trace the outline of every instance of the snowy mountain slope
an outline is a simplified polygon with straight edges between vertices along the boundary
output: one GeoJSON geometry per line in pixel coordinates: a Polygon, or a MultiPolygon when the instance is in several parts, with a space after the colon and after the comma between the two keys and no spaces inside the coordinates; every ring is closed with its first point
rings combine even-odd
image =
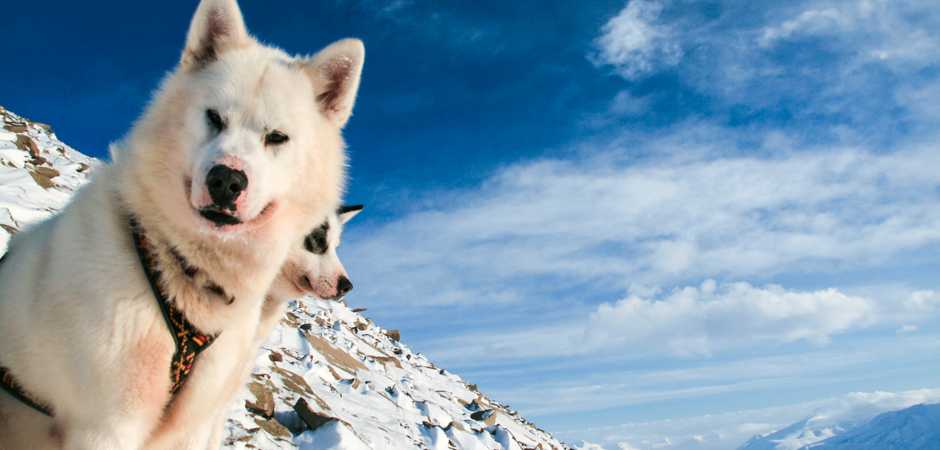
{"type": "Polygon", "coordinates": [[[0,107],[0,185],[0,253],[5,252],[8,240],[24,225],[44,219],[59,211],[69,200],[75,189],[88,180],[93,167],[100,162],[79,153],[59,140],[48,125],[30,121],[0,107]]]}
{"type": "Polygon", "coordinates": [[[808,444],[812,444],[844,432],[858,425],[854,421],[838,422],[825,421],[825,423],[813,423],[815,418],[807,418],[788,427],[765,436],[755,436],[737,450],[797,450],[808,444]]]}
{"type": "MultiPolygon", "coordinates": [[[[276,449],[359,450],[430,449],[481,450],[568,449],[563,444],[455,376],[439,368],[398,341],[398,332],[383,330],[342,302],[325,302],[308,297],[295,301],[256,357],[250,383],[245,386],[228,417],[225,432],[225,449],[276,449]]],[[[0,138],[0,252],[5,252],[8,241],[21,227],[46,218],[61,210],[76,189],[86,182],[99,162],[75,151],[57,139],[47,125],[31,122],[0,107],[3,123],[0,138]]]]}
{"type": "Polygon", "coordinates": [[[844,436],[850,436],[868,426],[879,418],[920,403],[931,403],[940,402],[940,391],[929,389],[924,390],[890,393],[881,392],[871,393],[852,393],[843,398],[829,400],[806,418],[790,426],[769,434],[754,437],[737,450],[792,450],[814,448],[822,442],[833,442],[844,436]]]}
{"type": "Polygon", "coordinates": [[[921,404],[898,411],[883,413],[871,421],[848,432],[805,447],[801,450],[940,450],[940,404],[925,405],[921,404]]]}
{"type": "Polygon", "coordinates": [[[385,331],[352,310],[343,302],[326,302],[307,297],[294,303],[258,356],[251,383],[244,389],[238,407],[230,413],[227,446],[232,448],[371,449],[561,449],[565,446],[503,406],[481,394],[457,376],[436,367],[425,358],[389,336],[397,337],[395,332],[385,331]],[[297,405],[301,398],[309,409],[297,405]],[[305,422],[303,416],[314,417],[305,422]]]}

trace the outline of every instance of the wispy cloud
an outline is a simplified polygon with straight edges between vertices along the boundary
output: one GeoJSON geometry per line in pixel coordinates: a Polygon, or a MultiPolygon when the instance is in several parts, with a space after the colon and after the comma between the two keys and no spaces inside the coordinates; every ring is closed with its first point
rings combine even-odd
{"type": "Polygon", "coordinates": [[[768,340],[783,342],[805,340],[818,344],[828,343],[831,335],[869,324],[876,320],[874,302],[863,298],[848,296],[833,289],[814,292],[794,292],[772,285],[765,288],[756,288],[746,283],[729,283],[718,286],[712,279],[699,286],[678,289],[660,299],[646,298],[634,295],[613,304],[603,304],[590,317],[586,326],[582,348],[596,348],[613,349],[623,347],[657,348],[681,354],[710,354],[712,346],[751,345],[768,340]]]}
{"type": "Polygon", "coordinates": [[[898,303],[893,299],[872,299],[847,295],[833,288],[810,292],[787,290],[774,284],[759,288],[744,282],[718,284],[707,279],[701,286],[676,288],[664,294],[656,290],[639,289],[628,297],[613,303],[603,303],[585,317],[572,317],[503,332],[469,333],[440,341],[428,350],[444,361],[473,360],[479,362],[515,361],[588,355],[598,355],[623,361],[655,357],[710,357],[716,352],[726,353],[730,350],[801,341],[824,347],[837,335],[877,325],[897,329],[897,335],[918,332],[917,324],[935,322],[940,316],[940,295],[932,291],[917,291],[909,293],[905,301],[898,303]]]}
{"type": "Polygon", "coordinates": [[[933,3],[923,0],[844,2],[813,0],[763,4],[755,10],[752,4],[737,2],[695,2],[679,0],[633,0],[601,29],[589,58],[633,82],[612,106],[612,112],[642,120],[667,120],[692,116],[719,117],[732,124],[759,123],[776,127],[791,126],[821,138],[837,139],[827,127],[837,124],[869,137],[880,137],[889,142],[925,123],[922,113],[930,112],[936,120],[934,103],[915,101],[934,92],[938,75],[932,69],[940,60],[940,14],[933,3]]]}
{"type": "Polygon", "coordinates": [[[433,211],[420,212],[371,232],[347,250],[371,295],[409,304],[482,304],[538,298],[544,277],[576,287],[601,281],[624,294],[631,285],[662,286],[686,280],[764,276],[797,270],[832,270],[850,267],[878,267],[902,252],[940,242],[940,172],[931,169],[940,165],[940,152],[932,145],[885,155],[854,148],[831,151],[782,151],[772,158],[699,156],[690,160],[665,156],[634,164],[611,164],[609,154],[580,161],[544,159],[508,167],[475,191],[449,193],[433,211]]]}
{"type": "Polygon", "coordinates": [[[681,60],[682,50],[671,28],[659,20],[664,5],[659,1],[632,0],[618,16],[610,20],[603,28],[603,34],[594,42],[598,53],[592,57],[597,64],[609,64],[615,66],[620,74],[626,78],[632,80],[642,77],[655,70],[675,65],[681,60]]]}

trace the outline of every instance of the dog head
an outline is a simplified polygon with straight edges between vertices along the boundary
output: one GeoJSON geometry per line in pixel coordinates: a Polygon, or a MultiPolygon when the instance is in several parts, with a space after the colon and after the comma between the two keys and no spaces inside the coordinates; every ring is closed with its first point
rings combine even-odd
{"type": "Polygon", "coordinates": [[[350,116],[358,87],[365,53],[361,41],[353,39],[336,42],[312,57],[292,57],[278,49],[262,45],[248,34],[235,0],[202,0],[193,18],[179,67],[167,77],[144,116],[135,126],[130,139],[135,161],[128,182],[139,185],[136,200],[154,203],[163,216],[179,228],[223,236],[248,238],[266,226],[271,234],[294,236],[324,218],[343,192],[345,177],[345,147],[340,133],[350,116]]]}
{"type": "Polygon", "coordinates": [[[321,224],[304,237],[302,245],[292,250],[271,290],[271,294],[279,301],[286,301],[309,295],[326,300],[339,300],[349,292],[353,287],[336,253],[342,233],[343,225],[363,209],[362,205],[341,206],[321,224]]]}

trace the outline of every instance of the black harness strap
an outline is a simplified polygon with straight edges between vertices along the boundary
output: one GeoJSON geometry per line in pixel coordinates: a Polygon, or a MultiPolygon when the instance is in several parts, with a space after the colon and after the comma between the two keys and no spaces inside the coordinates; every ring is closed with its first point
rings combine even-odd
{"type": "Polygon", "coordinates": [[[176,345],[176,349],[171,362],[170,371],[172,384],[171,389],[171,395],[176,393],[182,386],[189,374],[197,356],[211,344],[217,336],[207,335],[201,332],[187,320],[184,314],[176,308],[168,298],[160,283],[161,273],[156,267],[152,244],[145,236],[142,229],[135,219],[131,219],[131,228],[137,252],[151,287],[176,345]]]}
{"type": "MultiPolygon", "coordinates": [[[[10,372],[8,368],[0,366],[0,388],[1,388],[19,401],[48,416],[52,417],[52,408],[36,399],[22,388],[10,372]]],[[[0,266],[4,262],[8,253],[5,253],[0,259],[0,266]]]]}
{"type": "MultiPolygon", "coordinates": [[[[137,221],[131,218],[130,226],[139,258],[168,328],[174,340],[176,348],[170,365],[171,385],[171,397],[181,388],[192,369],[196,357],[212,343],[217,336],[207,335],[201,332],[185,318],[184,314],[176,308],[168,298],[160,283],[162,273],[157,269],[152,246],[137,221]]],[[[48,416],[53,416],[52,408],[26,392],[7,368],[0,366],[0,387],[19,401],[48,416]]],[[[6,255],[0,258],[1,264],[6,255]]]]}
{"type": "Polygon", "coordinates": [[[42,403],[38,400],[34,398],[22,388],[6,367],[0,367],[0,387],[5,391],[18,400],[43,414],[51,417],[53,415],[51,407],[42,403]]]}

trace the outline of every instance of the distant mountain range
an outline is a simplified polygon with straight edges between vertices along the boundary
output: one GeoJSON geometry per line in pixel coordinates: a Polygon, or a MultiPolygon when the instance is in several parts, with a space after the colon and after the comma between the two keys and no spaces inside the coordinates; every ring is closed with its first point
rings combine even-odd
{"type": "Polygon", "coordinates": [[[898,411],[883,413],[868,423],[815,444],[807,445],[804,449],[823,450],[940,450],[940,404],[925,405],[921,404],[898,411]]]}
{"type": "Polygon", "coordinates": [[[940,404],[919,404],[901,410],[882,413],[870,421],[859,424],[852,420],[842,421],[832,421],[823,416],[816,416],[805,419],[779,431],[763,436],[757,436],[742,446],[737,450],[940,450],[940,404]]]}

